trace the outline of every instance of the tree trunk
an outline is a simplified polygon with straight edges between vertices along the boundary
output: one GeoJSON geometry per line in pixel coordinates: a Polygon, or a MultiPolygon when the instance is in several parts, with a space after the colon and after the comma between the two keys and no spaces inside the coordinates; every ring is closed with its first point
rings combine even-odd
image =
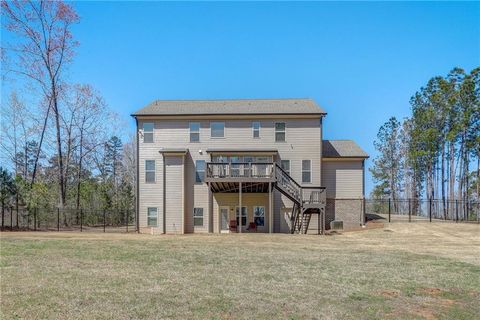
{"type": "Polygon", "coordinates": [[[80,131],[79,161],[77,179],[77,186],[76,203],[76,207],[77,211],[76,213],[77,225],[79,218],[78,211],[80,207],[80,196],[81,182],[82,170],[83,150],[83,127],[80,131]]]}
{"type": "Polygon", "coordinates": [[[447,218],[447,212],[445,200],[445,144],[442,145],[441,164],[441,187],[442,199],[442,203],[444,219],[446,220],[447,218]]]}
{"type": "Polygon", "coordinates": [[[477,200],[480,201],[480,153],[478,153],[477,156],[477,182],[476,180],[477,188],[476,186],[477,193],[477,200]]]}
{"type": "Polygon", "coordinates": [[[53,97],[52,95],[55,119],[56,131],[57,160],[58,164],[58,170],[59,198],[59,208],[63,208],[65,204],[66,194],[65,196],[64,173],[64,167],[62,149],[61,139],[60,122],[60,117],[59,113],[56,89],[54,81],[52,79],[52,89],[53,97]]]}
{"type": "Polygon", "coordinates": [[[448,210],[452,213],[454,212],[453,203],[455,196],[454,194],[455,190],[455,167],[454,169],[455,163],[454,165],[455,159],[455,148],[454,144],[451,140],[449,143],[449,204],[450,210],[448,210]]]}
{"type": "Polygon", "coordinates": [[[2,204],[2,230],[4,227],[4,219],[5,221],[4,213],[5,205],[3,197],[2,198],[2,202],[1,200],[2,204]]]}

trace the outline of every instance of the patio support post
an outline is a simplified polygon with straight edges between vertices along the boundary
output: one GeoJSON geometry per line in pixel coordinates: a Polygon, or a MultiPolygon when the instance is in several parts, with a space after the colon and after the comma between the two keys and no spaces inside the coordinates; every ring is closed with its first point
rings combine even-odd
{"type": "Polygon", "coordinates": [[[242,182],[239,182],[239,222],[237,228],[239,233],[242,233],[242,182]]]}
{"type": "Polygon", "coordinates": [[[214,226],[213,219],[214,221],[213,210],[212,192],[211,189],[211,182],[208,182],[207,187],[208,185],[208,197],[207,201],[208,205],[208,215],[209,219],[208,220],[209,222],[208,227],[208,231],[209,233],[213,233],[214,231],[214,226]]]}
{"type": "Polygon", "coordinates": [[[273,183],[269,182],[269,233],[272,233],[273,231],[273,215],[272,194],[272,184],[273,183]]]}

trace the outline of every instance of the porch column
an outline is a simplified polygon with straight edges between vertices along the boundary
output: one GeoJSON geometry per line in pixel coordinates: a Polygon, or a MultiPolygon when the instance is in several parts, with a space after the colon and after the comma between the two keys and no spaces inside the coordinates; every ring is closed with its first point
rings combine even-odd
{"type": "Polygon", "coordinates": [[[273,215],[272,192],[272,184],[273,183],[269,182],[269,233],[272,233],[273,231],[273,215]]]}
{"type": "Polygon", "coordinates": [[[208,206],[208,232],[210,233],[214,232],[213,213],[213,203],[212,199],[211,182],[209,182],[207,183],[208,189],[208,196],[207,200],[208,206]]]}
{"type": "Polygon", "coordinates": [[[237,227],[239,231],[237,232],[242,233],[242,182],[239,182],[239,223],[237,227]]]}

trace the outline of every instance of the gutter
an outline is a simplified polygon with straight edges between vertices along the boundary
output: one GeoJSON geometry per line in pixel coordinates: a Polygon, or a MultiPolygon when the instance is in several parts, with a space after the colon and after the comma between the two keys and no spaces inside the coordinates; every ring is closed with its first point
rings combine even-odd
{"type": "Polygon", "coordinates": [[[139,226],[139,138],[138,121],[137,117],[134,116],[136,123],[136,225],[137,233],[140,233],[139,226]]]}

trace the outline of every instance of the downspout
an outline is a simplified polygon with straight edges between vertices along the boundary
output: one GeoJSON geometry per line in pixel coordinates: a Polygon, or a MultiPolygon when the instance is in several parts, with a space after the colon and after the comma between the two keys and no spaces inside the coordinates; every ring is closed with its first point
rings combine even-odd
{"type": "Polygon", "coordinates": [[[365,159],[363,159],[362,164],[362,199],[363,205],[362,203],[363,211],[362,220],[361,225],[364,226],[366,221],[366,208],[365,189],[365,159]]]}
{"type": "Polygon", "coordinates": [[[139,138],[138,121],[137,117],[135,117],[136,125],[136,225],[137,233],[140,233],[139,225],[139,138]]]}
{"type": "Polygon", "coordinates": [[[365,160],[367,159],[363,159],[362,164],[362,197],[365,198],[365,160]]]}
{"type": "Polygon", "coordinates": [[[162,181],[163,185],[162,190],[163,188],[162,198],[163,196],[162,207],[162,223],[163,225],[162,230],[163,234],[166,234],[166,165],[165,160],[166,162],[165,154],[162,153],[163,166],[162,170],[163,172],[163,176],[162,181]]]}

